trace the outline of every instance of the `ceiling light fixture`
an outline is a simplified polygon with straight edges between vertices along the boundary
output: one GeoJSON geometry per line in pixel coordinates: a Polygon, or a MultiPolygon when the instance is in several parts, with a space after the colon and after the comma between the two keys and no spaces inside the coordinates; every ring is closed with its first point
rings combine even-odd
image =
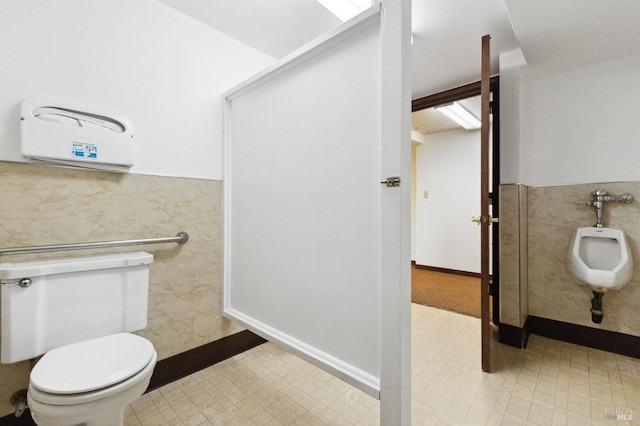
{"type": "Polygon", "coordinates": [[[481,127],[481,122],[477,118],[458,103],[453,101],[453,103],[434,108],[467,130],[478,129],[481,127]]]}
{"type": "Polygon", "coordinates": [[[367,9],[372,5],[372,0],[316,0],[322,5],[342,21],[345,22],[367,9]]]}

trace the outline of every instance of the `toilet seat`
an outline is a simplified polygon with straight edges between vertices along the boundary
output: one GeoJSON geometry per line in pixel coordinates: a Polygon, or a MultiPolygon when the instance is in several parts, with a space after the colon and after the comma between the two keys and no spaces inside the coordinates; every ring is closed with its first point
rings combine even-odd
{"type": "Polygon", "coordinates": [[[138,392],[136,398],[142,394],[147,388],[157,360],[157,355],[154,349],[152,358],[147,366],[136,375],[121,382],[105,388],[90,392],[75,394],[55,394],[41,391],[29,383],[28,396],[29,406],[32,407],[34,402],[50,407],[59,406],[79,406],[125,395],[127,392],[138,392]]]}
{"type": "Polygon", "coordinates": [[[151,342],[139,336],[128,333],[119,333],[54,349],[46,353],[35,366],[31,373],[30,382],[31,387],[48,394],[63,396],[97,391],[125,381],[139,373],[147,367],[155,356],[155,351],[151,342]]]}

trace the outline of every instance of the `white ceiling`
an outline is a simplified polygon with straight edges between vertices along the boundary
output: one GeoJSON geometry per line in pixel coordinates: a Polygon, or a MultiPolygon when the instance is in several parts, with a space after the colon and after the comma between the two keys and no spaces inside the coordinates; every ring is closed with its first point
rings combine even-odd
{"type": "MultiPolygon", "coordinates": [[[[491,34],[492,73],[498,73],[498,54],[520,47],[528,64],[526,73],[537,78],[619,58],[640,54],[640,0],[413,0],[412,94],[414,99],[479,80],[480,66],[481,36],[491,34]]],[[[341,23],[314,0],[159,0],[164,3],[275,58],[280,58],[341,23]]]]}
{"type": "Polygon", "coordinates": [[[518,43],[512,31],[511,26],[503,0],[413,0],[412,21],[412,31],[414,35],[414,43],[412,47],[412,93],[414,99],[480,80],[481,58],[481,39],[484,35],[491,34],[491,69],[494,74],[498,73],[498,53],[518,48],[518,43]]]}
{"type": "Polygon", "coordinates": [[[267,1],[253,0],[158,0],[177,10],[246,44],[270,56],[279,59],[340,24],[340,20],[333,15],[315,0],[271,0],[267,1]]]}
{"type": "Polygon", "coordinates": [[[596,64],[640,54],[640,1],[634,0],[504,0],[506,4],[513,27],[527,61],[527,72],[533,79],[577,69],[596,64]]]}
{"type": "Polygon", "coordinates": [[[462,127],[448,118],[443,114],[437,111],[433,108],[428,108],[411,113],[411,129],[423,135],[426,135],[443,132],[454,130],[461,129],[462,127]]]}
{"type": "MultiPolygon", "coordinates": [[[[462,129],[462,126],[450,119],[442,113],[433,107],[416,111],[411,114],[412,130],[422,134],[426,135],[448,131],[462,129]]],[[[481,118],[481,99],[479,95],[473,97],[464,99],[457,101],[461,106],[474,116],[479,119],[481,118]]]]}

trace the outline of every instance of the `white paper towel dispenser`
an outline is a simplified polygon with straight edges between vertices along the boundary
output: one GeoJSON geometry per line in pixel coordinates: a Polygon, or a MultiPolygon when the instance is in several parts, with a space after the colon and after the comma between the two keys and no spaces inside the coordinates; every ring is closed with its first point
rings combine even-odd
{"type": "Polygon", "coordinates": [[[20,112],[21,118],[21,141],[22,155],[31,161],[57,164],[74,167],[88,168],[118,172],[127,172],[134,163],[134,144],[131,124],[113,111],[108,111],[102,108],[84,106],[71,102],[40,97],[32,97],[24,100],[21,104],[20,112]]]}

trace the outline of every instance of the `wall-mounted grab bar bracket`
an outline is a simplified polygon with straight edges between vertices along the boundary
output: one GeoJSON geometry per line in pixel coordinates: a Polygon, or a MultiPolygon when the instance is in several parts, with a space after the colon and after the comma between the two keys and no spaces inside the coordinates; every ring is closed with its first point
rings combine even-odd
{"type": "Polygon", "coordinates": [[[185,244],[189,239],[188,233],[184,232],[179,232],[173,237],[167,237],[140,239],[123,240],[67,244],[47,245],[23,247],[17,247],[0,249],[0,256],[5,255],[11,255],[35,253],[64,251],[90,249],[105,248],[150,244],[171,243],[185,244]]]}

